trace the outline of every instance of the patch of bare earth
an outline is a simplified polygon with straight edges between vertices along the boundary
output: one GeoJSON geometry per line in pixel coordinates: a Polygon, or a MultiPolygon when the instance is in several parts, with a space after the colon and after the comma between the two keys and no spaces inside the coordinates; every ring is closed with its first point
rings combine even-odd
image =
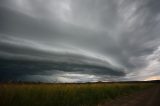
{"type": "Polygon", "coordinates": [[[106,103],[98,105],[99,106],[160,106],[160,84],[152,88],[142,91],[138,92],[134,94],[128,95],[130,96],[125,96],[120,98],[120,97],[114,100],[106,102],[106,103]]]}

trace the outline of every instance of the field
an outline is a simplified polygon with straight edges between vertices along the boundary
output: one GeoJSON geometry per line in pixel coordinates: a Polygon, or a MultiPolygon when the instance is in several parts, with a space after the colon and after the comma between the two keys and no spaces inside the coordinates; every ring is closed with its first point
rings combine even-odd
{"type": "Polygon", "coordinates": [[[127,95],[131,93],[146,89],[152,86],[154,84],[150,83],[99,83],[79,84],[44,84],[42,83],[38,84],[16,83],[11,83],[7,84],[0,84],[0,106],[95,106],[106,101],[107,100],[111,100],[123,95],[127,95]]]}

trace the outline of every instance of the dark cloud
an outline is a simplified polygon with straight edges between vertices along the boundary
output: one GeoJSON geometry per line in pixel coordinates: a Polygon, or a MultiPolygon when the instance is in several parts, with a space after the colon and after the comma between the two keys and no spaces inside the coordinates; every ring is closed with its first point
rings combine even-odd
{"type": "Polygon", "coordinates": [[[1,58],[0,67],[0,80],[2,81],[15,80],[19,79],[19,77],[26,75],[48,75],[56,73],[58,71],[71,72],[75,72],[88,73],[98,75],[103,75],[103,74],[115,76],[123,76],[126,74],[120,70],[116,69],[113,69],[105,67],[93,65],[81,64],[65,63],[59,62],[41,61],[37,61],[31,60],[33,61],[21,60],[17,60],[5,59],[1,58]]]}
{"type": "Polygon", "coordinates": [[[160,10],[159,6],[160,2],[157,0],[88,0],[84,1],[78,0],[17,0],[14,1],[10,0],[0,0],[0,66],[1,64],[0,71],[1,80],[5,79],[10,80],[18,79],[25,80],[29,79],[34,80],[41,79],[41,81],[47,79],[53,81],[51,76],[57,77],[58,80],[69,81],[75,80],[76,81],[94,81],[91,79],[100,80],[143,80],[154,74],[147,71],[152,69],[153,73],[158,73],[157,71],[159,63],[159,60],[155,59],[159,56],[160,40],[159,32],[160,24],[160,10]],[[61,74],[57,71],[63,72],[61,74]]]}

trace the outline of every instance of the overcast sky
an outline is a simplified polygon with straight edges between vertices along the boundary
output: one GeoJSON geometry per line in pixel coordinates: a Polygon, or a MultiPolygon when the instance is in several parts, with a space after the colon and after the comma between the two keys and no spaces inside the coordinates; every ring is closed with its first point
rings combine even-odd
{"type": "Polygon", "coordinates": [[[138,80],[143,80],[160,79],[160,4],[160,0],[1,0],[0,3],[0,81],[10,81],[14,80],[31,81],[56,82],[77,82],[100,81],[115,81],[138,80]]]}

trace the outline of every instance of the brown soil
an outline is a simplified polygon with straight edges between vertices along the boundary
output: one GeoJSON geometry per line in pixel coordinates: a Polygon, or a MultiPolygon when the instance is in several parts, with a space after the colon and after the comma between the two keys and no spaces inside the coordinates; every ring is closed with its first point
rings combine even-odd
{"type": "Polygon", "coordinates": [[[132,95],[122,97],[115,100],[113,100],[109,102],[104,103],[103,105],[98,105],[101,106],[160,106],[160,84],[152,88],[148,89],[144,91],[138,92],[134,94],[130,94],[132,95]]]}

